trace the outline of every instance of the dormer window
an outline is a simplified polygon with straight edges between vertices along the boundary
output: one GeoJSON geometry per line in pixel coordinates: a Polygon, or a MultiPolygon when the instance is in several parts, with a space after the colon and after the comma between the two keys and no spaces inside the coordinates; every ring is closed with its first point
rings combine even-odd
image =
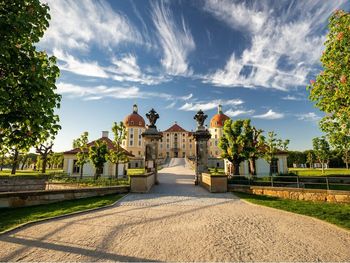
{"type": "Polygon", "coordinates": [[[141,120],[139,123],[139,126],[142,126],[141,120]]]}
{"type": "Polygon", "coordinates": [[[133,125],[134,125],[134,121],[131,121],[130,124],[133,125]]]}

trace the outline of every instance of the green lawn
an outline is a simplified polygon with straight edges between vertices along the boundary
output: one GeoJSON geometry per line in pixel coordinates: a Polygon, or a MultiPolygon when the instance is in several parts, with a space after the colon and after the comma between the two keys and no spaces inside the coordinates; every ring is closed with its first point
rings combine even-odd
{"type": "Polygon", "coordinates": [[[124,195],[107,195],[109,196],[94,197],[82,199],[65,201],[50,204],[27,207],[17,208],[0,208],[0,232],[4,231],[8,229],[13,228],[21,224],[25,223],[53,217],[56,216],[68,214],[73,212],[82,211],[105,206],[114,203],[124,195]]]}
{"type": "Polygon", "coordinates": [[[300,176],[344,176],[350,176],[350,169],[332,168],[326,169],[324,170],[324,174],[322,174],[322,169],[318,169],[302,168],[289,168],[288,171],[296,174],[300,176]]]}
{"type": "Polygon", "coordinates": [[[234,192],[234,194],[243,199],[255,204],[271,207],[291,212],[305,215],[317,218],[339,226],[350,230],[350,204],[342,204],[319,202],[305,201],[282,199],[275,197],[256,195],[234,192]]]}
{"type": "Polygon", "coordinates": [[[209,171],[211,175],[225,175],[225,172],[223,168],[209,168],[209,171]]]}
{"type": "Polygon", "coordinates": [[[132,169],[128,169],[127,171],[127,175],[140,175],[145,173],[145,169],[143,168],[136,168],[132,169]]]}
{"type": "MultiPolygon", "coordinates": [[[[0,176],[40,176],[44,175],[40,172],[42,171],[34,171],[30,169],[31,170],[16,170],[16,174],[15,175],[11,175],[11,170],[6,170],[0,171],[0,176]]],[[[46,172],[46,174],[51,175],[49,174],[59,173],[63,173],[63,170],[61,169],[47,169],[46,172]]]]}

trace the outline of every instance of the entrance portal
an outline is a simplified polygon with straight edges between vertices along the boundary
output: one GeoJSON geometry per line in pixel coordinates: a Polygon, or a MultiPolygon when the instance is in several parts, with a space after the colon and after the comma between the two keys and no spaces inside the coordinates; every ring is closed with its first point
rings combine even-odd
{"type": "Polygon", "coordinates": [[[174,158],[178,158],[178,152],[174,152],[174,158]]]}

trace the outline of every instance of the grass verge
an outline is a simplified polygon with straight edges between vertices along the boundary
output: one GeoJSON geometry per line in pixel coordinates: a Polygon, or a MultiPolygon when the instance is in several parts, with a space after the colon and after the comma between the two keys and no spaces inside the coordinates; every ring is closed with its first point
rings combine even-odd
{"type": "Polygon", "coordinates": [[[28,207],[16,208],[0,208],[0,232],[13,228],[22,224],[63,215],[69,214],[74,212],[78,212],[101,207],[106,206],[112,204],[121,198],[124,195],[106,195],[108,196],[93,197],[81,199],[65,201],[54,203],[42,205],[28,207]]]}
{"type": "Polygon", "coordinates": [[[270,207],[313,217],[323,220],[341,227],[350,230],[350,204],[344,204],[330,203],[320,202],[304,201],[285,199],[274,197],[260,195],[256,195],[237,192],[233,193],[242,199],[243,199],[249,202],[256,204],[270,207]]]}
{"type": "Polygon", "coordinates": [[[318,169],[302,168],[289,168],[288,171],[292,173],[296,174],[300,176],[349,176],[350,174],[350,169],[340,168],[329,168],[324,170],[324,174],[322,174],[322,169],[318,169]]]}

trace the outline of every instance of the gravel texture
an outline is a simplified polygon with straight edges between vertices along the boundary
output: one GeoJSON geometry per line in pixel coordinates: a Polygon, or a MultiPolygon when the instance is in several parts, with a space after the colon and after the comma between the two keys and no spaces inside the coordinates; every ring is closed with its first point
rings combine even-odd
{"type": "Polygon", "coordinates": [[[193,185],[193,171],[182,165],[162,169],[159,175],[160,185],[156,186],[148,194],[129,194],[115,207],[40,223],[0,236],[0,261],[350,261],[350,232],[312,218],[246,203],[231,194],[211,194],[200,187],[193,185]]]}

